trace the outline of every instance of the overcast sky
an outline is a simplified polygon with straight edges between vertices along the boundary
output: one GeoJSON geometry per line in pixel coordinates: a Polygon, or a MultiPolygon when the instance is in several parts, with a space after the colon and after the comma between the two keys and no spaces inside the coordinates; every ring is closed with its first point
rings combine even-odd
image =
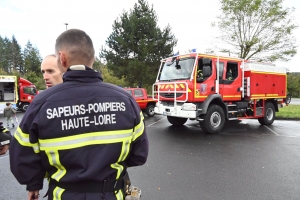
{"type": "MultiPolygon", "coordinates": [[[[23,49],[28,41],[38,48],[42,57],[54,53],[54,48],[55,40],[59,34],[66,30],[66,23],[68,23],[67,29],[77,28],[85,31],[92,38],[97,56],[102,45],[105,45],[105,41],[112,31],[112,27],[113,21],[117,19],[124,10],[129,11],[138,0],[0,0],[0,36],[11,38],[13,34],[23,49]]],[[[187,0],[183,1],[173,0],[148,0],[149,4],[154,6],[158,19],[158,24],[163,29],[168,23],[179,42],[174,49],[175,52],[185,53],[188,49],[196,48],[200,52],[204,52],[204,50],[213,46],[215,33],[211,28],[211,23],[215,21],[215,17],[219,12],[218,0],[187,0]]],[[[284,63],[277,63],[277,65],[287,67],[292,71],[296,71],[300,72],[300,27],[294,34],[297,39],[298,53],[290,62],[284,63]]],[[[285,0],[284,6],[297,8],[294,13],[295,19],[295,23],[300,24],[300,0],[285,0]]]]}

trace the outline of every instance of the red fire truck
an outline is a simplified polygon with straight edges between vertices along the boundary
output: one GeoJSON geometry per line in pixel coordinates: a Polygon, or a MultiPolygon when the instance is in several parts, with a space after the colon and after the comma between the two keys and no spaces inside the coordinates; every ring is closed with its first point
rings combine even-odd
{"type": "Polygon", "coordinates": [[[32,101],[34,97],[38,92],[34,84],[33,84],[29,81],[23,78],[15,76],[4,75],[0,75],[0,113],[2,113],[4,108],[5,107],[7,102],[9,102],[16,105],[17,109],[22,111],[26,111],[29,105],[32,101]]]}
{"type": "Polygon", "coordinates": [[[286,83],[287,77],[285,68],[277,67],[275,65],[236,58],[213,55],[194,53],[189,54],[174,56],[162,60],[156,81],[153,85],[153,98],[157,101],[155,109],[155,113],[165,115],[170,123],[174,125],[183,125],[188,119],[199,121],[202,130],[208,133],[217,133],[221,131],[226,120],[257,119],[261,125],[271,125],[275,118],[275,112],[278,112],[278,104],[283,103],[286,96],[287,87],[286,83]]]}

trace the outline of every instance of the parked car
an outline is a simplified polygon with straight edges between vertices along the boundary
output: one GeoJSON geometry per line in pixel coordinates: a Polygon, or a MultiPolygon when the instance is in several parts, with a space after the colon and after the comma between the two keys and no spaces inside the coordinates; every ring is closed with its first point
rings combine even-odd
{"type": "Polygon", "coordinates": [[[153,100],[152,96],[148,96],[147,91],[145,88],[123,88],[134,97],[139,106],[141,110],[147,114],[147,116],[152,117],[155,115],[154,110],[156,102],[156,100],[153,100]]]}

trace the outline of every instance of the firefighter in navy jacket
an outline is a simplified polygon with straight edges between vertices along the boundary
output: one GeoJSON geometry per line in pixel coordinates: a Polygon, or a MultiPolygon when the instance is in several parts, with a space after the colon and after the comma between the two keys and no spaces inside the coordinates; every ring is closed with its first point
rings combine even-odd
{"type": "Polygon", "coordinates": [[[38,192],[43,186],[43,181],[46,176],[49,180],[48,199],[65,200],[87,200],[91,199],[120,200],[126,198],[123,189],[122,177],[125,173],[127,167],[143,165],[146,161],[148,154],[148,141],[145,130],[143,116],[134,99],[122,88],[102,82],[101,74],[90,68],[94,60],[94,51],[91,39],[85,32],[75,29],[69,29],[60,35],[56,41],[56,54],[59,65],[64,72],[63,83],[48,89],[36,96],[26,112],[12,140],[10,150],[10,163],[12,172],[20,184],[25,184],[29,192],[28,199],[38,199],[38,192]]]}

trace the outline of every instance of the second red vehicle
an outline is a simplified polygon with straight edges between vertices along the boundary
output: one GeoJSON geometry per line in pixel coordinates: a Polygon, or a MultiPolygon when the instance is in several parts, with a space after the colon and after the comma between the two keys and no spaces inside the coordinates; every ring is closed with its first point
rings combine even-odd
{"type": "Polygon", "coordinates": [[[134,97],[139,106],[141,110],[147,114],[147,116],[152,117],[155,115],[154,110],[156,102],[156,100],[153,100],[152,96],[148,96],[147,94],[147,90],[144,88],[123,88],[134,97]]]}

